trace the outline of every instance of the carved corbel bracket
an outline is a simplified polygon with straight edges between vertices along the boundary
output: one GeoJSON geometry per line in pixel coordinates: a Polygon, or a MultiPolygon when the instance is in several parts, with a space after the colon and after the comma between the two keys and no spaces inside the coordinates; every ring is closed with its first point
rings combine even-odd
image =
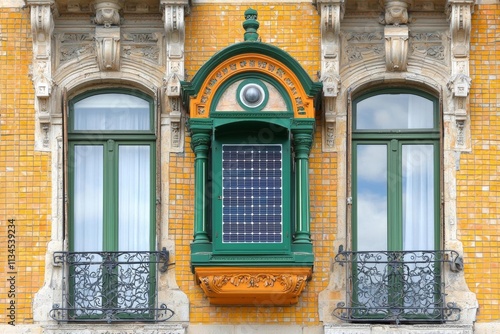
{"type": "Polygon", "coordinates": [[[385,26],[384,31],[385,43],[386,65],[386,69],[389,71],[398,71],[396,72],[406,71],[407,65],[408,54],[409,38],[409,30],[407,26],[398,26],[385,26]]]}
{"type": "Polygon", "coordinates": [[[97,57],[98,63],[100,70],[105,71],[116,71],[120,69],[120,57],[121,53],[120,42],[120,27],[108,27],[97,26],[95,35],[96,43],[97,57]]]}
{"type": "Polygon", "coordinates": [[[52,50],[52,38],[54,27],[53,16],[54,0],[37,0],[39,1],[28,0],[27,3],[30,7],[31,13],[31,27],[33,39],[33,58],[31,66],[31,78],[33,82],[35,93],[35,112],[37,124],[37,129],[35,133],[35,147],[39,150],[48,150],[50,145],[50,133],[51,117],[50,106],[52,89],[54,84],[52,78],[51,58],[52,50]]]}
{"type": "Polygon", "coordinates": [[[164,108],[170,119],[170,146],[172,150],[178,152],[182,151],[183,143],[183,125],[181,122],[182,115],[181,90],[180,82],[184,79],[184,56],[185,28],[184,19],[185,15],[189,13],[189,0],[161,0],[161,7],[163,11],[163,17],[166,36],[166,53],[167,57],[164,83],[165,101],[166,108],[164,108]]]}
{"type": "Polygon", "coordinates": [[[451,48],[453,57],[460,58],[468,57],[469,53],[469,45],[471,29],[471,18],[473,11],[474,0],[448,0],[448,11],[450,23],[451,43],[451,48]]]}
{"type": "Polygon", "coordinates": [[[121,38],[120,23],[120,11],[123,4],[121,0],[97,0],[95,4],[95,15],[96,30],[95,35],[97,55],[97,61],[101,71],[116,71],[120,69],[120,63],[121,49],[120,42],[121,38]]]}
{"type": "Polygon", "coordinates": [[[336,98],[340,91],[341,83],[339,71],[340,65],[340,23],[343,18],[345,10],[344,0],[318,0],[317,4],[319,12],[321,16],[321,72],[320,79],[323,83],[324,127],[322,134],[323,138],[323,151],[335,151],[334,141],[335,137],[335,129],[336,119],[334,107],[336,98]]]}

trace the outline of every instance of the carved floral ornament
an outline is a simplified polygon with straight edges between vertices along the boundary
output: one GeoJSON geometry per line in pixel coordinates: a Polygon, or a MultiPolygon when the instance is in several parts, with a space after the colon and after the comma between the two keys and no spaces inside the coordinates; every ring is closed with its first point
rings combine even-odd
{"type": "Polygon", "coordinates": [[[254,305],[289,305],[297,303],[299,296],[306,285],[307,281],[311,276],[312,272],[311,268],[265,268],[199,267],[196,270],[196,278],[205,294],[209,299],[211,304],[218,305],[253,304],[254,305]]]}
{"type": "Polygon", "coordinates": [[[273,78],[280,83],[284,87],[291,99],[295,118],[314,118],[314,108],[313,97],[308,96],[305,92],[299,80],[295,75],[292,70],[287,68],[284,64],[270,57],[259,54],[246,54],[233,57],[225,61],[218,66],[209,74],[201,87],[200,92],[197,97],[192,98],[190,102],[191,118],[207,118],[209,116],[207,111],[210,107],[216,92],[222,83],[234,76],[248,72],[260,73],[273,78]]]}

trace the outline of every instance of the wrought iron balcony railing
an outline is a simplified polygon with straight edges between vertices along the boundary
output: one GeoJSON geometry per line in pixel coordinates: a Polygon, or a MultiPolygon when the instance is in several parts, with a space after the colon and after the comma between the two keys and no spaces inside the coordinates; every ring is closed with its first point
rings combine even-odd
{"type": "Polygon", "coordinates": [[[390,323],[413,322],[436,322],[457,321],[460,317],[460,309],[453,303],[447,303],[445,299],[444,284],[442,277],[443,263],[449,263],[452,271],[462,270],[462,262],[457,252],[453,251],[407,251],[353,252],[340,249],[334,260],[347,269],[347,301],[338,304],[333,314],[339,319],[352,322],[383,322],[390,323]]]}
{"type": "Polygon", "coordinates": [[[168,259],[167,250],[159,252],[140,251],[136,252],[55,252],[54,257],[54,264],[63,266],[63,291],[61,305],[54,305],[49,315],[55,320],[60,322],[83,321],[112,322],[123,321],[134,321],[155,322],[169,320],[175,313],[164,304],[158,305],[157,290],[158,272],[166,270],[168,259]]]}

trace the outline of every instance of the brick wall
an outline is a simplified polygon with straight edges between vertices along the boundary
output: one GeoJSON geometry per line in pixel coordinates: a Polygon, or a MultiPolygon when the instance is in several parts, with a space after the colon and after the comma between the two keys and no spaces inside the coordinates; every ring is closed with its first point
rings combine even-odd
{"type": "Polygon", "coordinates": [[[34,295],[43,284],[46,246],[50,238],[50,218],[49,213],[51,197],[50,174],[50,155],[46,153],[34,152],[34,125],[35,127],[33,86],[29,76],[29,66],[32,60],[32,51],[29,9],[18,9],[0,8],[0,283],[1,324],[7,323],[5,305],[10,305],[11,301],[15,301],[15,324],[28,323],[32,321],[31,301],[34,295]],[[9,257],[8,246],[14,242],[8,243],[8,219],[15,220],[15,263],[8,263],[9,257]],[[8,293],[15,287],[15,298],[8,293]],[[15,283],[12,287],[8,279],[13,277],[15,283]]]}
{"type": "Polygon", "coordinates": [[[472,153],[461,155],[460,169],[457,173],[458,183],[457,194],[459,229],[459,237],[464,243],[466,280],[472,291],[476,293],[480,306],[477,320],[482,322],[500,319],[500,265],[498,260],[500,256],[500,5],[482,5],[476,6],[472,22],[470,62],[470,71],[472,79],[470,98],[471,131],[472,137],[472,153]]]}

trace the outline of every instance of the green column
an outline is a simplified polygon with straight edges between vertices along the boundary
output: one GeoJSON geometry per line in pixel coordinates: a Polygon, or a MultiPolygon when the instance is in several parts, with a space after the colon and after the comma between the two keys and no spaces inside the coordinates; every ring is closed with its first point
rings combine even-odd
{"type": "Polygon", "coordinates": [[[292,126],[293,144],[295,155],[295,214],[296,222],[294,239],[293,244],[311,244],[310,229],[310,207],[309,184],[309,155],[313,142],[314,124],[314,120],[296,120],[292,126]]]}
{"type": "Polygon", "coordinates": [[[190,120],[191,140],[191,147],[195,155],[195,160],[194,167],[195,171],[194,208],[194,237],[192,247],[193,252],[201,251],[205,251],[206,245],[210,244],[206,223],[207,217],[207,202],[206,185],[208,166],[208,156],[211,140],[211,133],[212,129],[211,122],[204,122],[200,120],[190,120]]]}

